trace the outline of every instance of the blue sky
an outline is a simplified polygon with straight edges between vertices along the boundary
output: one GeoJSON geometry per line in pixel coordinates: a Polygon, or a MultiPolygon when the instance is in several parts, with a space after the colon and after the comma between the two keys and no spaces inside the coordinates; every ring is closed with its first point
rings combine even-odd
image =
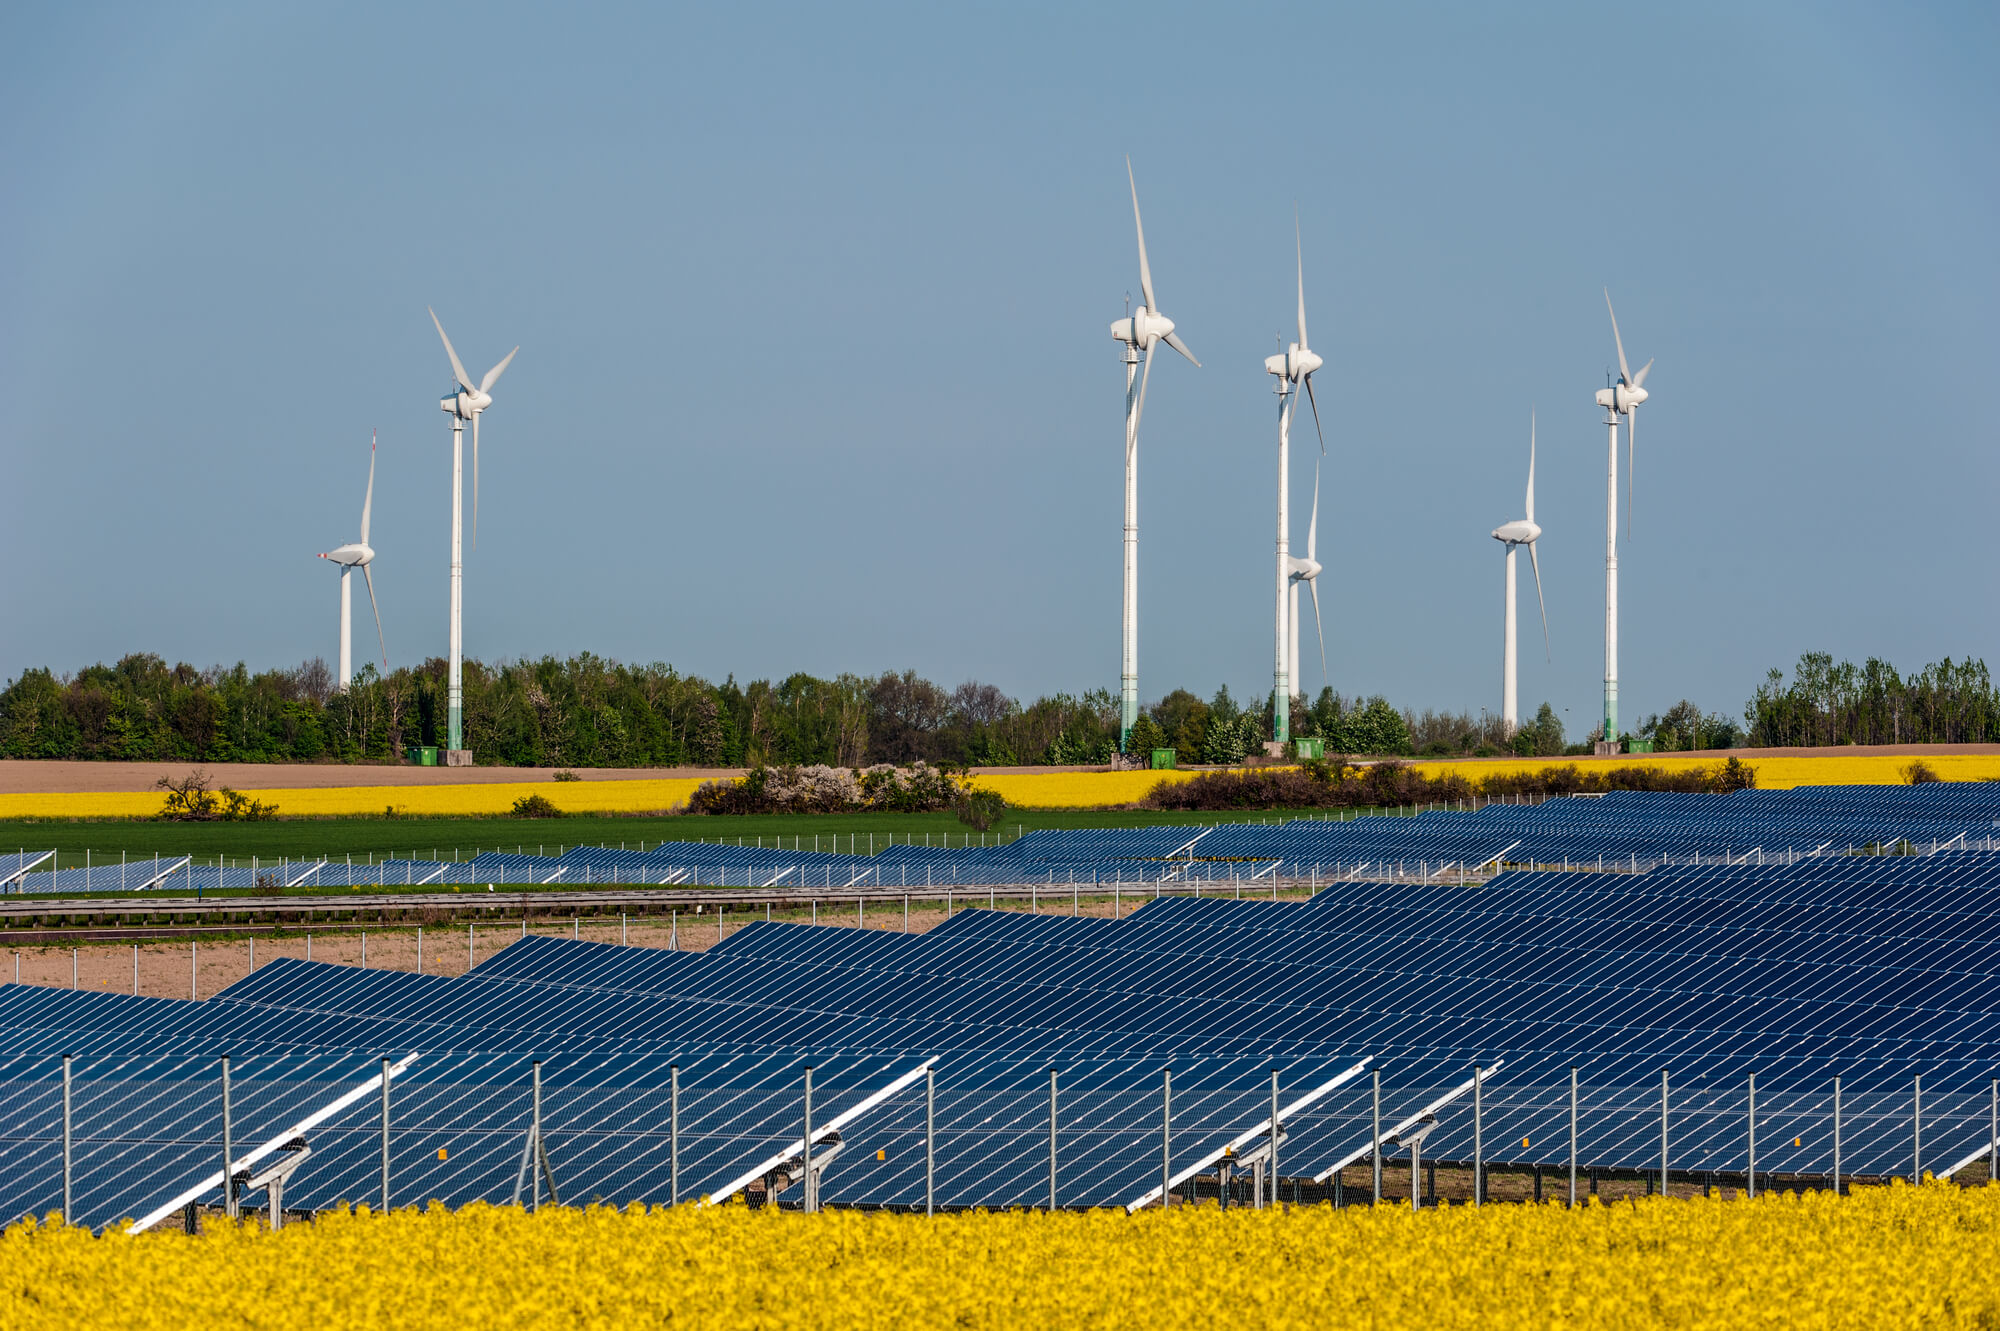
{"type": "MultiPolygon", "coordinates": [[[[1263,359],[1292,318],[1292,205],[1300,209],[1327,447],[1320,538],[1331,682],[1410,705],[1498,710],[1502,555],[1488,531],[1519,512],[1530,406],[1540,411],[1538,510],[1554,663],[1533,652],[1533,586],[1524,586],[1522,702],[1555,701],[1577,735],[1595,720],[1601,668],[1604,433],[1592,397],[1615,359],[1599,287],[1611,286],[1634,363],[1657,356],[1641,421],[1633,540],[1621,543],[1624,716],[1689,698],[1734,714],[1764,670],[1814,648],[1914,665],[1946,654],[1996,657],[1993,366],[2000,360],[1995,10],[1978,6],[1356,7],[537,7],[27,6],[0,16],[0,459],[6,470],[0,676],[154,650],[170,659],[275,666],[336,652],[336,574],[314,555],[354,537],[372,426],[382,434],[373,537],[392,664],[444,652],[449,489],[448,366],[423,309],[433,303],[475,375],[521,344],[483,427],[481,546],[467,558],[467,652],[486,658],[590,651],[740,678],[913,667],[948,684],[976,676],[1019,694],[1117,685],[1122,375],[1107,328],[1138,281],[1122,157],[1135,162],[1160,301],[1206,366],[1162,362],[1141,437],[1141,690],[1268,690],[1275,427],[1263,359]]],[[[1295,542],[1303,542],[1313,454],[1295,447],[1295,542]]]]}

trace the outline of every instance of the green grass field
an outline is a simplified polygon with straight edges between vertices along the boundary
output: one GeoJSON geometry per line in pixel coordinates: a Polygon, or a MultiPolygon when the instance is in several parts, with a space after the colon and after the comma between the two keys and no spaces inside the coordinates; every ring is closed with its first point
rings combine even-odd
{"type": "Polygon", "coordinates": [[[121,858],[192,855],[203,864],[222,858],[231,864],[321,855],[376,859],[395,857],[461,859],[494,849],[554,855],[567,846],[592,845],[649,849],[663,840],[711,841],[866,854],[905,841],[950,846],[996,844],[1036,830],[1285,821],[1301,813],[1278,811],[1194,814],[1145,810],[1009,810],[1003,822],[982,837],[948,813],[701,817],[573,816],[555,820],[525,820],[505,816],[389,819],[379,817],[291,819],[243,823],[171,823],[137,819],[0,821],[0,851],[56,849],[61,868],[118,863],[121,858]]]}

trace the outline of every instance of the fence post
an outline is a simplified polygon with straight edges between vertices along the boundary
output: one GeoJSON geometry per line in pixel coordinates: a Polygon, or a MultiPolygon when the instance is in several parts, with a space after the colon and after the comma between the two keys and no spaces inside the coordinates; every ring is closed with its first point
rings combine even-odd
{"type": "Polygon", "coordinates": [[[1373,1075],[1371,1155],[1373,1192],[1372,1205],[1380,1205],[1382,1198],[1382,1167],[1381,1152],[1382,1144],[1381,1121],[1381,1074],[1377,1069],[1373,1075]]]}
{"type": "Polygon", "coordinates": [[[1662,1196],[1668,1195],[1669,1165],[1669,1072],[1663,1067],[1661,1077],[1661,1113],[1660,1136],[1661,1149],[1660,1162],[1660,1191],[1662,1196]]]}
{"type": "MultiPolygon", "coordinates": [[[[419,974],[424,972],[423,944],[423,926],[419,925],[416,931],[416,969],[419,974]]],[[[252,945],[254,950],[254,939],[252,945]]]]}
{"type": "Polygon", "coordinates": [[[1922,1139],[1921,1134],[1921,1074],[1916,1074],[1913,1079],[1912,1158],[1912,1182],[1919,1185],[1922,1181],[1921,1160],[1922,1139]]]}
{"type": "Polygon", "coordinates": [[[1163,1210],[1170,1209],[1171,1157],[1171,1126],[1172,1122],[1171,1103],[1171,1069],[1166,1067],[1163,1071],[1163,1090],[1161,1202],[1163,1210]]]}
{"type": "Polygon", "coordinates": [[[541,1060],[535,1060],[531,1063],[532,1095],[531,1157],[528,1164],[531,1189],[531,1211],[538,1213],[541,1187],[540,1158],[543,1152],[542,1139],[541,1060]]]}
{"type": "Polygon", "coordinates": [[[381,1158],[380,1163],[381,1203],[382,1213],[388,1214],[392,1205],[391,1182],[391,1098],[390,1059],[385,1056],[380,1059],[381,1075],[381,1158]]]}
{"type": "Polygon", "coordinates": [[[1833,1145],[1832,1184],[1835,1195],[1840,1195],[1841,1188],[1842,1140],[1842,1125],[1841,1080],[1837,1075],[1833,1081],[1833,1145]]]}
{"type": "Polygon", "coordinates": [[[1990,1128],[1988,1157],[1989,1183],[2000,1180],[2000,1079],[1995,1079],[1991,1084],[1990,1128]]]}
{"type": "Polygon", "coordinates": [[[1572,1065],[1570,1078],[1569,1153],[1569,1174],[1568,1205],[1573,1209],[1578,1203],[1578,1136],[1579,1112],[1578,1069],[1572,1065]]]}
{"type": "Polygon", "coordinates": [[[935,1065],[926,1067],[925,1112],[925,1212],[927,1216],[935,1215],[935,1065]]]}
{"type": "Polygon", "coordinates": [[[72,1186],[73,1170],[72,1056],[65,1053],[62,1057],[63,1096],[62,1103],[62,1212],[65,1225],[73,1225],[75,1221],[72,1186]]]}
{"type": "Polygon", "coordinates": [[[1747,1195],[1754,1200],[1756,1193],[1756,1111],[1755,1074],[1751,1072],[1748,1076],[1747,1135],[1747,1195]]]}
{"type": "Polygon", "coordinates": [[[1262,1199],[1264,1205],[1276,1207],[1277,1199],[1278,1164],[1280,1143],[1279,1104],[1279,1072],[1274,1068],[1272,1072],[1271,1116],[1268,1158],[1264,1172],[1270,1184],[1262,1199]]]}
{"type": "Polygon", "coordinates": [[[233,1175],[233,1157],[231,1103],[230,1058],[225,1055],[220,1058],[220,1080],[222,1103],[222,1139],[224,1163],[223,1182],[225,1205],[225,1216],[232,1221],[237,1215],[233,1175]]]}
{"type": "Polygon", "coordinates": [[[136,943],[133,947],[133,995],[137,996],[139,992],[139,950],[136,943]]]}
{"type": "Polygon", "coordinates": [[[1049,1071],[1049,1209],[1052,1213],[1057,1208],[1058,1200],[1057,1184],[1058,1178],[1058,1072],[1053,1066],[1049,1071]]]}
{"type": "Polygon", "coordinates": [[[803,1209],[808,1213],[812,1212],[816,1201],[812,1170],[812,1067],[808,1064],[804,1069],[803,1104],[803,1120],[804,1126],[802,1184],[804,1190],[803,1209]]]}
{"type": "Polygon", "coordinates": [[[475,967],[475,948],[474,931],[475,927],[472,923],[468,923],[468,961],[467,968],[468,972],[475,967]]]}
{"type": "Polygon", "coordinates": [[[1483,1196],[1483,1072],[1475,1057],[1474,1064],[1473,1095],[1473,1170],[1471,1204],[1476,1208],[1482,1204],[1483,1196]]]}
{"type": "Polygon", "coordinates": [[[190,1001],[196,1000],[198,994],[197,969],[198,941],[190,941],[190,1001]]]}
{"type": "Polygon", "coordinates": [[[670,1070],[670,1205],[678,1205],[679,1200],[680,1122],[680,1069],[676,1063],[670,1070]]]}

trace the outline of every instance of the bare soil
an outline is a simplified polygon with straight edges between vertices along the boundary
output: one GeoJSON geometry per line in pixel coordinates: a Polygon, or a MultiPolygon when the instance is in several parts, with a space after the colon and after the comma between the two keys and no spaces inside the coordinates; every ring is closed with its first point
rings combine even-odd
{"type": "MultiPolygon", "coordinates": [[[[468,768],[425,767],[402,764],[281,764],[0,760],[0,794],[97,793],[147,792],[164,776],[179,780],[198,768],[210,775],[212,786],[249,790],[376,786],[381,787],[536,782],[552,781],[556,770],[572,770],[580,781],[735,778],[745,774],[742,768],[583,768],[569,769],[477,766],[468,768]]],[[[983,767],[973,770],[988,774],[1038,774],[1106,770],[1099,767],[1045,767],[983,767]]]]}
{"type": "MultiPolygon", "coordinates": [[[[85,943],[77,946],[17,947],[0,956],[0,982],[131,994],[135,991],[144,996],[206,999],[277,958],[294,957],[347,965],[366,967],[413,972],[419,970],[419,931],[411,927],[347,932],[317,932],[217,941],[127,944],[85,943]]],[[[545,920],[530,922],[527,933],[614,943],[639,947],[702,951],[718,942],[717,917],[707,912],[670,923],[652,916],[631,919],[626,925],[598,920],[551,929],[545,920]]],[[[455,977],[524,936],[521,925],[435,926],[422,930],[422,972],[455,977]]],[[[901,932],[906,924],[901,906],[878,906],[862,911],[860,928],[901,932]]],[[[945,920],[945,911],[933,905],[913,905],[908,914],[908,932],[922,934],[945,920]]],[[[825,927],[857,927],[855,911],[821,908],[816,922],[825,927]]],[[[736,910],[721,922],[728,935],[762,915],[736,910]]],[[[1114,904],[1084,902],[1077,914],[1110,918],[1114,904]]],[[[774,916],[796,922],[814,922],[809,912],[774,916]]],[[[1041,914],[1071,914],[1053,902],[1041,914]]],[[[1125,914],[1138,908],[1136,898],[1125,914]]]]}

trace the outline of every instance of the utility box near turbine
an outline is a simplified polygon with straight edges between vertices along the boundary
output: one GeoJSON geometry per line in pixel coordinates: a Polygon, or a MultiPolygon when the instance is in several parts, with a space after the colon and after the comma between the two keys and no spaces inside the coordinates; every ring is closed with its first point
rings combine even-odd
{"type": "Polygon", "coordinates": [[[431,767],[437,765],[437,749],[433,746],[410,746],[406,751],[406,755],[409,762],[415,765],[431,767]]]}
{"type": "Polygon", "coordinates": [[[1155,770],[1172,769],[1176,767],[1176,750],[1168,748],[1150,750],[1150,767],[1155,770]]]}

